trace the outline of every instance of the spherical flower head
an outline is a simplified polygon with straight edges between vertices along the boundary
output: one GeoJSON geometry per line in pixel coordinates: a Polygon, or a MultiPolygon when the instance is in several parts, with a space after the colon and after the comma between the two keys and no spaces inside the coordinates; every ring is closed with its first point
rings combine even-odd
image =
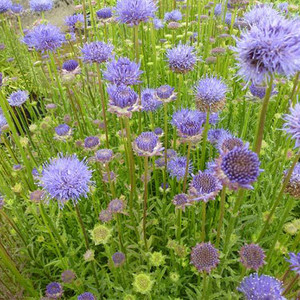
{"type": "Polygon", "coordinates": [[[290,269],[294,271],[299,275],[300,275],[300,252],[297,254],[290,252],[289,254],[290,258],[285,260],[290,263],[290,269]]]}
{"type": "Polygon", "coordinates": [[[162,128],[158,127],[154,129],[154,133],[159,137],[163,136],[164,133],[162,128]]]}
{"type": "MultiPolygon", "coordinates": [[[[285,189],[285,192],[297,199],[300,199],[300,163],[297,163],[295,166],[290,179],[285,189]]],[[[286,176],[289,170],[285,170],[284,172],[284,176],[286,176]]]]}
{"type": "Polygon", "coordinates": [[[238,291],[242,292],[247,300],[256,299],[284,300],[287,299],[282,296],[283,289],[282,284],[280,281],[273,277],[261,274],[260,276],[256,273],[250,275],[245,277],[237,289],[238,291]]]}
{"type": "Polygon", "coordinates": [[[90,136],[86,138],[85,137],[84,144],[85,149],[90,150],[94,150],[100,145],[100,141],[98,137],[94,136],[90,136]]]}
{"type": "Polygon", "coordinates": [[[62,46],[62,45],[66,40],[65,41],[65,36],[58,27],[55,26],[50,24],[42,24],[37,26],[32,30],[27,33],[24,38],[23,41],[28,47],[32,47],[36,49],[35,50],[43,52],[48,51],[53,51],[62,46]]]}
{"type": "Polygon", "coordinates": [[[219,140],[223,137],[223,136],[228,134],[228,131],[222,128],[218,129],[210,129],[208,132],[208,136],[207,138],[209,142],[215,145],[217,145],[219,140]]]}
{"type": "Polygon", "coordinates": [[[142,22],[148,22],[149,18],[155,18],[155,13],[157,9],[156,2],[152,0],[118,0],[116,6],[116,19],[120,22],[132,26],[137,25],[142,22]]]}
{"type": "Polygon", "coordinates": [[[103,182],[107,183],[111,182],[115,182],[117,178],[117,174],[112,171],[108,172],[110,173],[106,172],[105,173],[104,171],[103,176],[102,178],[103,182]],[[108,177],[108,173],[110,175],[108,177]],[[110,176],[110,179],[109,181],[109,177],[110,176]]]}
{"type": "Polygon", "coordinates": [[[124,253],[120,252],[117,252],[112,255],[112,261],[114,262],[114,266],[117,267],[122,266],[125,262],[126,257],[124,253]]]}
{"type": "Polygon", "coordinates": [[[61,297],[63,293],[63,289],[62,287],[59,283],[55,282],[51,282],[53,283],[49,283],[46,287],[46,296],[51,299],[56,299],[61,298],[61,297]]]}
{"type": "Polygon", "coordinates": [[[152,289],[152,287],[154,283],[149,275],[144,273],[140,273],[140,274],[134,276],[134,279],[133,286],[136,292],[138,292],[142,294],[148,294],[152,289]]]}
{"type": "Polygon", "coordinates": [[[180,194],[175,195],[172,201],[172,202],[175,206],[178,209],[182,209],[184,211],[186,207],[191,205],[191,203],[187,194],[182,193],[180,194]]]}
{"type": "Polygon", "coordinates": [[[229,189],[235,190],[239,188],[253,189],[252,185],[256,180],[262,170],[259,168],[260,162],[256,153],[246,148],[235,147],[233,150],[224,153],[216,160],[216,164],[214,168],[218,177],[222,181],[223,185],[229,186],[229,189]]]}
{"type": "Polygon", "coordinates": [[[134,90],[127,86],[123,85],[118,86],[116,85],[109,85],[107,88],[107,92],[109,96],[109,104],[108,111],[117,115],[120,117],[128,116],[127,117],[131,118],[132,114],[132,112],[138,111],[140,107],[138,103],[138,96],[136,92],[134,90]]]}
{"type": "MultiPolygon", "coordinates": [[[[265,84],[261,85],[257,85],[253,83],[249,86],[249,89],[251,93],[254,97],[258,97],[259,99],[263,99],[265,97],[267,89],[267,86],[265,84]]],[[[271,95],[273,95],[277,93],[274,90],[274,86],[273,84],[271,95]]]]}
{"type": "Polygon", "coordinates": [[[199,272],[205,271],[208,273],[210,273],[212,269],[216,268],[219,262],[219,254],[217,249],[209,242],[207,243],[201,243],[192,248],[191,255],[191,263],[196,267],[199,272]]]}
{"type": "Polygon", "coordinates": [[[161,153],[163,149],[161,142],[159,140],[158,136],[153,132],[142,132],[135,140],[133,143],[133,149],[136,153],[137,155],[142,156],[147,156],[149,157],[157,155],[162,155],[161,153]]]}
{"type": "Polygon", "coordinates": [[[161,266],[165,264],[165,260],[166,256],[162,254],[161,250],[160,252],[156,251],[150,254],[150,264],[155,267],[157,267],[161,266]]]}
{"type": "Polygon", "coordinates": [[[105,7],[101,9],[96,12],[96,14],[98,19],[104,21],[102,20],[107,20],[111,18],[112,18],[113,14],[112,13],[112,9],[109,7],[105,7]]]}
{"type": "Polygon", "coordinates": [[[113,60],[107,64],[107,70],[103,72],[104,78],[113,84],[120,85],[135,85],[141,83],[140,79],[140,75],[143,73],[140,69],[140,63],[137,63],[129,60],[129,59],[125,57],[121,57],[117,60],[113,60]]]}
{"type": "Polygon", "coordinates": [[[61,274],[61,278],[62,282],[67,283],[71,283],[75,280],[76,276],[76,274],[71,270],[66,270],[61,274]]]}
{"type": "Polygon", "coordinates": [[[168,49],[166,54],[168,61],[169,67],[173,72],[178,73],[186,73],[192,70],[193,70],[194,67],[196,63],[197,59],[195,52],[195,48],[191,46],[179,43],[177,46],[171,49],[168,49]]]}
{"type": "Polygon", "coordinates": [[[43,167],[43,172],[40,179],[40,184],[48,194],[50,198],[57,199],[60,208],[63,208],[65,202],[71,199],[74,205],[75,205],[81,197],[86,197],[89,191],[89,187],[91,183],[92,172],[89,169],[87,165],[85,160],[80,161],[75,154],[71,156],[60,156],[51,159],[49,163],[46,163],[43,167]]]}
{"type": "Polygon", "coordinates": [[[43,190],[36,190],[32,192],[31,192],[29,196],[30,200],[33,202],[38,203],[42,200],[43,200],[45,193],[43,190]]]}
{"type": "Polygon", "coordinates": [[[96,63],[100,64],[108,61],[112,56],[112,52],[114,48],[112,44],[98,41],[88,43],[84,44],[82,49],[81,50],[81,51],[83,55],[83,61],[86,62],[92,63],[96,63]]]}
{"type": "Polygon", "coordinates": [[[164,17],[164,21],[168,22],[172,21],[177,22],[182,20],[182,13],[178,10],[174,10],[170,12],[166,12],[164,17]]]}
{"type": "Polygon", "coordinates": [[[123,200],[119,199],[114,199],[110,201],[108,205],[108,210],[112,213],[120,213],[124,212],[125,206],[125,202],[123,200]]]}
{"type": "Polygon", "coordinates": [[[20,14],[23,10],[23,6],[20,4],[15,3],[15,4],[12,5],[10,9],[11,9],[11,11],[15,14],[20,14]]]}
{"type": "Polygon", "coordinates": [[[144,91],[143,89],[141,96],[141,100],[142,110],[145,111],[149,112],[150,111],[154,111],[160,107],[163,103],[156,97],[156,93],[154,89],[145,89],[144,91]]]}
{"type": "Polygon", "coordinates": [[[104,223],[106,223],[112,220],[113,216],[112,212],[110,210],[106,209],[107,210],[102,210],[99,215],[99,220],[104,223]]]}
{"type": "Polygon", "coordinates": [[[27,101],[29,94],[27,91],[17,90],[19,91],[14,92],[9,96],[8,101],[9,105],[11,106],[15,106],[19,107],[24,103],[27,101]]]}
{"type": "Polygon", "coordinates": [[[56,127],[55,128],[56,139],[63,140],[71,136],[72,132],[72,130],[69,125],[65,124],[61,124],[56,127]]]}
{"type": "Polygon", "coordinates": [[[71,31],[74,31],[77,24],[79,23],[83,24],[84,22],[84,18],[83,14],[75,14],[73,15],[67,16],[65,19],[65,24],[68,26],[71,31]]]}
{"type": "Polygon", "coordinates": [[[88,292],[84,292],[83,294],[79,295],[77,299],[80,300],[96,300],[96,298],[92,293],[88,292]]]}
{"type": "Polygon", "coordinates": [[[176,100],[177,95],[178,94],[174,92],[174,88],[168,85],[163,85],[156,89],[156,95],[159,99],[160,100],[165,103],[171,102],[175,100],[176,100]]]}
{"type": "Polygon", "coordinates": [[[284,119],[285,123],[283,127],[283,128],[287,133],[287,134],[291,136],[291,137],[295,142],[295,147],[297,147],[297,149],[300,145],[300,103],[297,103],[294,107],[290,107],[290,112],[291,113],[284,115],[284,119]]]}
{"type": "Polygon", "coordinates": [[[282,18],[277,10],[274,9],[272,4],[262,4],[254,6],[249,12],[248,12],[244,14],[244,18],[246,22],[250,25],[259,25],[259,24],[264,22],[264,20],[268,20],[270,21],[275,20],[279,18],[282,18]]]}
{"type": "Polygon", "coordinates": [[[299,35],[298,30],[300,22],[295,19],[291,20],[287,19],[278,18],[271,21],[266,20],[258,26],[254,26],[248,31],[246,31],[242,34],[240,39],[237,39],[235,50],[239,68],[238,74],[247,81],[251,80],[256,84],[260,84],[269,80],[270,76],[274,76],[276,74],[287,76],[287,77],[292,76],[300,69],[300,58],[299,35]]]}
{"type": "Polygon", "coordinates": [[[223,11],[223,5],[220,3],[216,4],[216,5],[214,9],[214,15],[217,17],[221,15],[223,11]]]}
{"type": "Polygon", "coordinates": [[[154,18],[153,21],[154,28],[157,30],[164,28],[164,24],[162,20],[160,19],[154,18]]]}
{"type": "Polygon", "coordinates": [[[113,151],[109,149],[102,149],[98,150],[95,154],[95,159],[97,162],[106,163],[110,162],[113,158],[113,151]]]}
{"type": "Polygon", "coordinates": [[[220,80],[216,77],[210,77],[206,76],[197,82],[194,89],[195,90],[196,106],[198,110],[206,112],[208,111],[213,112],[217,112],[223,109],[225,102],[225,98],[227,90],[227,85],[220,80]]]}
{"type": "Polygon", "coordinates": [[[240,255],[240,260],[243,265],[248,269],[253,269],[256,271],[265,264],[265,254],[263,250],[259,245],[253,244],[247,244],[249,245],[244,245],[241,249],[239,253],[240,255]]]}
{"type": "Polygon", "coordinates": [[[190,183],[189,193],[192,198],[193,201],[202,201],[207,202],[210,200],[214,200],[217,195],[222,188],[222,185],[219,179],[213,174],[209,172],[205,172],[199,171],[198,174],[194,175],[192,180],[190,183]]]}
{"type": "Polygon", "coordinates": [[[110,238],[111,236],[111,229],[110,229],[104,225],[100,224],[98,224],[93,228],[95,229],[90,230],[92,240],[94,241],[95,245],[104,244],[106,244],[110,238]]]}
{"type": "MultiPolygon", "coordinates": [[[[170,175],[172,178],[176,177],[177,181],[179,181],[184,178],[186,169],[187,160],[188,159],[184,156],[180,157],[175,157],[169,160],[167,164],[167,169],[170,174],[170,175]]],[[[188,177],[191,172],[192,172],[193,168],[192,162],[190,161],[189,160],[188,171],[188,177]]]]}
{"type": "Polygon", "coordinates": [[[53,0],[30,0],[29,2],[31,10],[37,12],[42,12],[51,10],[53,6],[53,0]]]}
{"type": "Polygon", "coordinates": [[[203,129],[203,121],[202,116],[200,112],[196,110],[185,109],[181,109],[181,110],[175,112],[173,115],[171,123],[177,128],[178,135],[180,136],[183,142],[192,142],[196,143],[196,142],[200,141],[202,135],[203,129]]]}
{"type": "Polygon", "coordinates": [[[11,10],[12,4],[13,3],[9,0],[0,0],[0,14],[7,12],[10,8],[11,10]]]}
{"type": "Polygon", "coordinates": [[[216,146],[219,151],[222,152],[227,152],[232,150],[236,147],[242,148],[240,147],[248,146],[248,144],[244,145],[244,142],[239,138],[233,136],[229,133],[228,133],[226,134],[225,134],[221,137],[220,137],[216,146]]]}

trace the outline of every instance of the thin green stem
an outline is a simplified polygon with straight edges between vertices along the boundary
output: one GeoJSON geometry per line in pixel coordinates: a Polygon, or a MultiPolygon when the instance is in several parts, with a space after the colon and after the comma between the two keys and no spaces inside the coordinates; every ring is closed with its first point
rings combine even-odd
{"type": "Polygon", "coordinates": [[[216,240],[216,247],[218,248],[220,243],[220,239],[223,222],[225,211],[226,192],[226,186],[223,186],[222,192],[221,193],[220,210],[219,222],[218,224],[216,240]]]}
{"type": "Polygon", "coordinates": [[[147,210],[148,192],[148,158],[146,155],[144,158],[144,194],[143,213],[143,234],[145,246],[146,251],[148,251],[147,239],[146,232],[146,224],[147,210]]]}

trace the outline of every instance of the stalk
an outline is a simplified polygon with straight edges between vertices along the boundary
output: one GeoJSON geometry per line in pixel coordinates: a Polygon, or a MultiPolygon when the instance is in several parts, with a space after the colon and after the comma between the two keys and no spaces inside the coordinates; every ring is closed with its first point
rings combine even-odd
{"type": "Polygon", "coordinates": [[[202,203],[202,219],[201,234],[201,239],[204,243],[206,234],[205,231],[206,215],[206,203],[204,200],[202,203]]]}
{"type": "Polygon", "coordinates": [[[221,194],[220,209],[220,213],[219,222],[217,230],[216,245],[217,249],[219,247],[220,241],[221,231],[223,223],[224,216],[225,212],[225,208],[226,190],[226,186],[223,186],[223,188],[221,194]]]}
{"type": "Polygon", "coordinates": [[[143,232],[145,247],[146,251],[148,251],[147,239],[146,234],[146,225],[147,209],[148,191],[148,158],[146,155],[144,158],[144,195],[143,214],[143,232]]]}
{"type": "Polygon", "coordinates": [[[188,147],[187,158],[185,172],[184,180],[183,185],[183,193],[187,192],[186,191],[187,179],[188,176],[190,155],[191,149],[191,142],[188,142],[188,147]]]}
{"type": "Polygon", "coordinates": [[[291,96],[290,98],[293,104],[293,107],[296,103],[297,97],[295,97],[297,93],[296,92],[299,78],[300,74],[300,72],[297,72],[294,79],[293,83],[293,87],[292,91],[291,96]]]}
{"type": "Polygon", "coordinates": [[[284,291],[282,295],[284,296],[285,295],[289,293],[289,292],[293,287],[295,283],[296,283],[300,276],[298,273],[291,281],[284,291]]]}
{"type": "Polygon", "coordinates": [[[208,111],[207,110],[206,121],[203,134],[202,149],[201,155],[200,166],[201,170],[204,170],[205,163],[206,149],[207,138],[209,126],[209,122],[210,112],[208,111]]]}

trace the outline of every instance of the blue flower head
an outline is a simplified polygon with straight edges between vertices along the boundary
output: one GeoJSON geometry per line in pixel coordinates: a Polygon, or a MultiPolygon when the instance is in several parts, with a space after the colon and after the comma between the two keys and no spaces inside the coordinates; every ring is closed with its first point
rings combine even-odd
{"type": "Polygon", "coordinates": [[[168,22],[172,21],[177,22],[182,20],[182,13],[178,10],[174,10],[170,12],[166,12],[164,17],[164,21],[168,22]]]}
{"type": "Polygon", "coordinates": [[[105,7],[101,9],[96,12],[97,16],[98,19],[101,20],[106,20],[112,18],[113,14],[112,13],[112,9],[109,7],[105,7]]]}
{"type": "Polygon", "coordinates": [[[48,194],[50,198],[57,200],[60,208],[63,208],[64,204],[69,200],[72,200],[73,204],[75,205],[81,197],[87,197],[91,183],[92,171],[88,167],[85,160],[80,161],[75,154],[71,156],[60,156],[51,159],[49,163],[47,163],[43,166],[43,170],[42,175],[40,179],[40,184],[43,188],[48,194]]]}
{"type": "Polygon", "coordinates": [[[30,0],[29,5],[30,3],[30,8],[32,11],[39,12],[48,11],[52,9],[53,5],[53,0],[30,0]]]}
{"type": "Polygon", "coordinates": [[[29,94],[27,91],[17,90],[19,91],[14,92],[10,95],[8,99],[8,104],[9,102],[10,106],[20,106],[24,103],[25,103],[28,98],[29,94]]]}
{"type": "MultiPolygon", "coordinates": [[[[171,158],[170,161],[167,162],[167,169],[170,174],[170,175],[173,179],[174,177],[179,181],[184,178],[185,174],[187,161],[187,157],[184,156],[180,157],[176,157],[178,156],[171,158]]],[[[193,168],[192,162],[190,161],[189,160],[188,171],[188,177],[191,172],[192,172],[193,168]]]]}
{"type": "Polygon", "coordinates": [[[78,23],[82,23],[83,25],[84,21],[84,17],[83,14],[76,14],[68,16],[65,19],[65,23],[69,28],[72,31],[74,31],[75,27],[78,23]]]}
{"type": "Polygon", "coordinates": [[[65,36],[58,27],[55,26],[50,24],[42,24],[37,26],[33,29],[33,30],[26,34],[23,40],[23,42],[28,45],[27,46],[35,48],[35,50],[43,52],[48,51],[53,51],[58,48],[62,46],[62,45],[65,41],[65,36]]]}
{"type": "Polygon", "coordinates": [[[3,13],[7,12],[10,8],[11,10],[12,4],[13,3],[9,0],[0,0],[0,14],[3,13]]]}
{"type": "Polygon", "coordinates": [[[120,22],[132,26],[137,25],[142,22],[147,22],[151,18],[155,18],[155,13],[157,9],[156,2],[152,0],[118,0],[116,6],[116,19],[120,22]]]}
{"type": "Polygon", "coordinates": [[[164,24],[161,19],[154,18],[153,21],[154,28],[157,30],[162,29],[164,26],[164,24]]]}
{"type": "Polygon", "coordinates": [[[289,253],[290,258],[289,259],[285,259],[290,263],[290,266],[291,270],[295,271],[299,276],[300,274],[300,252],[296,254],[291,252],[292,253],[289,253]]]}
{"type": "Polygon", "coordinates": [[[291,136],[294,141],[295,139],[295,147],[299,147],[300,145],[300,103],[297,103],[295,106],[290,108],[290,113],[285,115],[284,116],[285,123],[283,127],[284,130],[291,136]]]}
{"type": "Polygon", "coordinates": [[[81,50],[81,51],[83,55],[83,61],[86,62],[93,63],[97,63],[102,64],[100,63],[107,62],[112,56],[112,51],[114,48],[112,44],[98,41],[94,41],[96,42],[92,42],[84,44],[82,49],[81,50]]]}
{"type": "Polygon", "coordinates": [[[23,10],[23,6],[17,3],[13,4],[11,7],[11,11],[15,14],[20,14],[23,10]]]}
{"type": "Polygon", "coordinates": [[[153,89],[145,89],[144,91],[143,89],[141,96],[141,100],[142,110],[145,111],[154,111],[159,108],[162,104],[162,102],[157,99],[156,95],[156,91],[153,89]]]}

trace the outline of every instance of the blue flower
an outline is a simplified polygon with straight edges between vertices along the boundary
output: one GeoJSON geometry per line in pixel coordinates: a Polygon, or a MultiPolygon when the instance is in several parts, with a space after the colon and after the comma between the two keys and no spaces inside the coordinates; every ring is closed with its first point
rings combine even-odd
{"type": "Polygon", "coordinates": [[[143,72],[140,69],[140,63],[136,63],[131,61],[127,58],[126,57],[122,57],[117,60],[110,61],[107,65],[107,70],[102,74],[104,74],[104,78],[114,84],[119,85],[123,84],[124,85],[134,85],[142,82],[140,80],[140,76],[143,72]]]}
{"type": "Polygon", "coordinates": [[[96,300],[95,296],[91,293],[90,292],[86,292],[78,296],[77,300],[96,300]]]}
{"type": "Polygon", "coordinates": [[[10,106],[20,106],[24,103],[25,103],[28,98],[29,93],[26,91],[19,90],[15,92],[14,92],[10,95],[8,99],[8,104],[9,102],[10,106]]]}
{"type": "Polygon", "coordinates": [[[168,22],[172,21],[177,22],[182,20],[182,13],[178,10],[174,10],[170,12],[166,12],[164,17],[164,21],[168,22]]]}
{"type": "Polygon", "coordinates": [[[214,9],[214,15],[217,17],[221,15],[223,11],[223,7],[221,3],[220,3],[216,4],[216,5],[214,9]]]}
{"type": "Polygon", "coordinates": [[[112,44],[108,43],[107,44],[103,42],[97,41],[93,42],[92,42],[84,44],[82,49],[81,50],[83,57],[84,62],[97,63],[102,64],[100,63],[107,62],[112,56],[112,51],[114,48],[112,44]]]}
{"type": "Polygon", "coordinates": [[[64,62],[62,66],[62,69],[67,70],[65,71],[71,72],[75,70],[78,66],[79,65],[77,61],[75,60],[68,60],[64,62]]]}
{"type": "Polygon", "coordinates": [[[287,299],[282,296],[283,289],[282,282],[273,277],[261,274],[260,276],[256,273],[250,275],[245,277],[237,289],[238,291],[242,292],[247,300],[271,299],[278,300],[282,300],[287,299]]]}
{"type": "Polygon", "coordinates": [[[65,19],[65,24],[69,27],[71,31],[75,30],[75,27],[77,23],[82,23],[83,25],[84,21],[84,17],[83,14],[73,14],[75,15],[67,16],[65,19]]]}
{"type": "Polygon", "coordinates": [[[300,103],[297,103],[294,107],[290,107],[290,113],[284,115],[285,125],[284,123],[283,129],[287,132],[288,136],[289,134],[294,141],[295,139],[295,147],[299,147],[300,145],[300,103]]]}
{"type": "Polygon", "coordinates": [[[165,26],[164,25],[161,19],[154,18],[153,21],[154,28],[157,30],[161,29],[165,26]]]}
{"type": "MultiPolygon", "coordinates": [[[[265,84],[261,85],[257,85],[253,83],[249,86],[249,89],[251,93],[254,97],[258,97],[259,99],[263,99],[265,96],[267,90],[267,86],[265,84]]],[[[273,95],[277,93],[274,89],[275,85],[273,85],[271,95],[273,95]]]]}
{"type": "Polygon", "coordinates": [[[300,274],[300,252],[297,254],[291,252],[289,253],[290,259],[286,259],[290,264],[290,266],[291,270],[295,271],[299,276],[300,274]]]}
{"type": "Polygon", "coordinates": [[[48,50],[53,51],[58,48],[62,46],[62,45],[65,41],[65,36],[58,27],[54,26],[50,24],[44,25],[46,24],[42,24],[37,26],[24,37],[23,42],[28,45],[26,46],[33,47],[38,51],[40,51],[44,52],[48,50]]]}
{"type": "MultiPolygon", "coordinates": [[[[300,163],[298,162],[295,166],[292,173],[291,177],[285,189],[285,192],[289,194],[295,198],[298,199],[300,198],[300,163]]],[[[288,169],[284,171],[284,176],[286,177],[289,170],[290,169],[288,169]]]]}
{"type": "Polygon", "coordinates": [[[112,9],[109,7],[105,7],[101,9],[96,12],[98,19],[102,20],[106,20],[112,18],[113,14],[112,13],[112,9]]]}
{"type": "Polygon", "coordinates": [[[23,10],[23,6],[17,3],[15,5],[14,3],[11,7],[11,11],[15,14],[20,14],[23,10]]]}
{"type": "MultiPolygon", "coordinates": [[[[183,156],[181,157],[174,157],[170,159],[167,164],[167,169],[170,174],[171,177],[176,177],[177,181],[179,181],[184,178],[185,174],[187,161],[187,157],[183,156]]],[[[192,172],[193,168],[192,162],[190,161],[189,160],[188,173],[188,177],[191,172],[192,172]]]]}
{"type": "Polygon", "coordinates": [[[207,112],[207,111],[216,112],[220,110],[224,107],[225,103],[225,98],[227,90],[227,85],[221,80],[216,77],[210,77],[206,76],[197,82],[194,88],[194,90],[196,101],[196,106],[199,110],[207,112]]]}
{"type": "Polygon", "coordinates": [[[186,45],[179,43],[177,46],[171,49],[168,49],[166,54],[168,61],[169,64],[169,68],[176,73],[186,73],[192,70],[193,70],[195,63],[196,65],[197,58],[196,56],[194,47],[186,45]]]}
{"type": "Polygon", "coordinates": [[[248,244],[243,246],[240,250],[239,255],[240,253],[240,260],[243,265],[248,269],[253,269],[257,271],[260,267],[262,267],[265,263],[264,258],[265,260],[265,254],[263,250],[259,245],[255,244],[251,243],[253,244],[248,244]]]}
{"type": "Polygon", "coordinates": [[[2,115],[4,114],[0,112],[0,132],[1,134],[1,130],[3,126],[7,125],[7,121],[4,115],[2,115]]]}
{"type": "Polygon", "coordinates": [[[232,150],[236,147],[248,147],[248,143],[244,144],[244,143],[241,139],[234,136],[227,132],[226,134],[224,133],[218,140],[216,147],[218,150],[218,151],[222,153],[227,152],[232,150]]]}
{"type": "Polygon", "coordinates": [[[12,2],[9,0],[0,0],[0,14],[5,12],[9,10],[12,6],[12,2]]]}
{"type": "Polygon", "coordinates": [[[81,197],[87,197],[91,183],[92,172],[89,169],[87,165],[85,160],[80,161],[75,154],[71,156],[60,156],[51,159],[49,163],[46,163],[43,167],[43,171],[42,175],[40,179],[40,184],[47,192],[50,198],[57,200],[60,208],[64,208],[63,207],[67,200],[72,200],[73,204],[75,205],[81,197]]]}
{"type": "Polygon", "coordinates": [[[147,22],[150,18],[154,18],[157,7],[155,1],[151,0],[118,0],[116,6],[116,11],[117,21],[130,25],[130,26],[137,25],[141,22],[147,22]]]}
{"type": "Polygon", "coordinates": [[[253,26],[250,30],[243,33],[240,39],[237,39],[236,47],[232,49],[236,52],[239,69],[238,74],[248,81],[252,80],[255,84],[259,84],[268,80],[270,76],[274,76],[276,73],[287,77],[294,75],[300,68],[300,47],[299,28],[300,24],[299,20],[290,20],[279,17],[270,21],[267,19],[259,24],[259,26],[253,26]]]}
{"type": "Polygon", "coordinates": [[[174,91],[174,88],[168,85],[163,85],[156,89],[156,94],[159,99],[163,102],[166,103],[170,102],[174,100],[176,100],[177,95],[174,91]]]}
{"type": "Polygon", "coordinates": [[[30,9],[33,11],[37,12],[48,11],[52,9],[53,5],[53,0],[30,0],[29,5],[30,3],[30,9]]]}
{"type": "Polygon", "coordinates": [[[144,91],[143,89],[141,96],[141,100],[142,110],[145,111],[154,111],[159,108],[162,104],[163,103],[156,98],[156,93],[154,89],[145,89],[144,91]]]}
{"type": "Polygon", "coordinates": [[[53,299],[57,299],[61,297],[63,293],[63,289],[61,285],[57,282],[52,282],[48,284],[46,288],[46,296],[53,299]]]}
{"type": "Polygon", "coordinates": [[[142,132],[135,140],[133,143],[133,150],[140,156],[150,156],[161,155],[161,152],[163,149],[161,142],[159,140],[158,136],[153,132],[142,132]]]}
{"type": "Polygon", "coordinates": [[[222,128],[218,129],[210,129],[208,132],[208,136],[207,138],[209,142],[215,145],[217,145],[219,140],[223,137],[223,136],[228,134],[228,131],[222,128]]]}

